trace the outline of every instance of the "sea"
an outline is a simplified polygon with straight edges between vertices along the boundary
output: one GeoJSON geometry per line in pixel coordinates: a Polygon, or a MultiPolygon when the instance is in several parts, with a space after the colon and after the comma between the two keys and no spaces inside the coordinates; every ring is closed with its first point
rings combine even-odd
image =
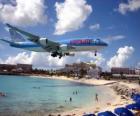
{"type": "Polygon", "coordinates": [[[78,108],[78,109],[95,105],[99,102],[105,103],[110,102],[110,99],[113,99],[114,96],[112,94],[113,90],[105,86],[92,86],[90,85],[73,82],[72,81],[43,78],[34,76],[18,76],[0,75],[0,92],[6,93],[6,97],[0,96],[0,116],[39,116],[37,115],[46,116],[55,113],[59,113],[72,110],[78,108]],[[99,101],[97,102],[95,98],[95,97],[97,93],[99,101]]]}

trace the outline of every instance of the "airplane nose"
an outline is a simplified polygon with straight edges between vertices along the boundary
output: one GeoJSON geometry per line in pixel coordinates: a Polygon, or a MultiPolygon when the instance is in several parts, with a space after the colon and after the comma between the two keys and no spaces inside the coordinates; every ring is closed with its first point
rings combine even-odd
{"type": "Polygon", "coordinates": [[[104,42],[104,46],[108,46],[108,44],[104,42]]]}
{"type": "Polygon", "coordinates": [[[106,46],[109,46],[107,45],[109,44],[105,43],[106,46]]]}

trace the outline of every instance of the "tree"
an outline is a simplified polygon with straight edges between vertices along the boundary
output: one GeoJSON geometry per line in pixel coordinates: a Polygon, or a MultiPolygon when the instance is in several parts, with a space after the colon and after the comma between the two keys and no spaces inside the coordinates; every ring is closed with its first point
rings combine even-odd
{"type": "Polygon", "coordinates": [[[79,78],[83,78],[87,73],[87,71],[82,68],[81,67],[79,74],[80,72],[80,74],[79,78]]]}
{"type": "Polygon", "coordinates": [[[124,75],[123,74],[125,73],[121,72],[120,73],[121,79],[123,79],[124,75]]]}

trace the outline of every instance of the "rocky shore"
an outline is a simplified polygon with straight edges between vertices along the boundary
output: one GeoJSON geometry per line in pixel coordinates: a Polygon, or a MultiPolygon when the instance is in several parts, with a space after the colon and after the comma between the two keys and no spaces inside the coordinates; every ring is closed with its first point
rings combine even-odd
{"type": "Polygon", "coordinates": [[[130,98],[132,94],[132,92],[135,93],[140,93],[140,88],[134,87],[134,89],[132,85],[132,88],[129,87],[123,83],[122,84],[120,83],[115,83],[110,86],[114,91],[115,91],[117,95],[120,95],[124,97],[125,95],[125,97],[129,97],[130,98]]]}
{"type": "MultiPolygon", "coordinates": [[[[127,87],[127,84],[121,83],[115,83],[110,86],[114,91],[115,91],[117,95],[120,95],[121,99],[128,101],[130,101],[132,93],[140,93],[140,87],[133,86],[134,82],[132,85],[132,87],[131,89],[128,85],[127,87]]],[[[140,112],[134,112],[136,116],[140,116],[140,112]]]]}

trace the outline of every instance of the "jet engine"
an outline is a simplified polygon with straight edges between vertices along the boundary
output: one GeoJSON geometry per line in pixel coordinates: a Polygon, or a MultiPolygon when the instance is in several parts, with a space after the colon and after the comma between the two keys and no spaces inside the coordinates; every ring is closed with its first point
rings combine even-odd
{"type": "Polygon", "coordinates": [[[73,53],[65,53],[66,56],[75,56],[75,54],[73,53]]]}
{"type": "Polygon", "coordinates": [[[74,56],[75,54],[74,53],[70,53],[69,50],[73,48],[65,44],[64,44],[60,46],[61,52],[62,50],[62,55],[65,56],[74,56]]]}
{"type": "Polygon", "coordinates": [[[53,46],[57,48],[59,46],[55,44],[58,44],[56,43],[51,41],[46,38],[41,38],[40,37],[39,42],[43,47],[44,45],[44,48],[51,46],[53,46]]]}
{"type": "Polygon", "coordinates": [[[60,47],[61,51],[65,52],[68,51],[68,46],[66,44],[62,44],[60,47]]]}
{"type": "Polygon", "coordinates": [[[40,38],[39,41],[40,44],[45,47],[45,45],[46,47],[48,43],[48,39],[46,38],[40,38]]]}

